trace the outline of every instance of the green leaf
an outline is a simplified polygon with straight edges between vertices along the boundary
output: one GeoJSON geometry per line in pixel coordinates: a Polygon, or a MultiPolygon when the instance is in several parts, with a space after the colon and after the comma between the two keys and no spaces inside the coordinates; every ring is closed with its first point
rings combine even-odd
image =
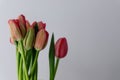
{"type": "Polygon", "coordinates": [[[50,80],[54,80],[54,73],[55,61],[55,52],[54,39],[54,34],[52,34],[52,36],[49,50],[49,62],[50,74],[50,80]]]}

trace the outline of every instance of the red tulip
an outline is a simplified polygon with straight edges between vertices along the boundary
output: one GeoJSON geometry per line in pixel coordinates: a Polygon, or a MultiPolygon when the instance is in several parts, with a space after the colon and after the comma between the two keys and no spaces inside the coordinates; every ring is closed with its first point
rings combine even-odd
{"type": "Polygon", "coordinates": [[[67,55],[68,47],[67,41],[66,38],[62,38],[58,39],[55,45],[55,56],[59,58],[63,58],[67,55]]]}
{"type": "Polygon", "coordinates": [[[36,50],[40,50],[44,49],[46,45],[48,40],[49,34],[45,29],[41,29],[37,34],[35,44],[35,46],[34,46],[36,50]]]}
{"type": "Polygon", "coordinates": [[[10,28],[11,36],[13,39],[13,36],[16,41],[23,39],[22,38],[22,36],[19,25],[19,24],[20,23],[15,20],[10,20],[8,21],[10,28]]]}
{"type": "Polygon", "coordinates": [[[38,23],[38,28],[39,30],[44,29],[45,29],[46,25],[46,23],[44,23],[41,21],[39,22],[38,23]]]}

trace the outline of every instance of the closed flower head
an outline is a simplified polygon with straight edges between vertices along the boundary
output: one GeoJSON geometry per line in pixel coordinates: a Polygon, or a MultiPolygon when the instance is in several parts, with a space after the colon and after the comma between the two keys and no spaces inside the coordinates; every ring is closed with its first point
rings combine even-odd
{"type": "Polygon", "coordinates": [[[17,41],[22,39],[22,35],[19,27],[19,22],[18,22],[15,20],[10,20],[8,21],[10,28],[11,36],[14,37],[15,40],[17,41]]]}
{"type": "Polygon", "coordinates": [[[30,28],[27,32],[27,33],[23,41],[24,46],[26,49],[27,50],[31,49],[33,46],[33,45],[35,38],[35,32],[34,28],[30,28]]]}
{"type": "Polygon", "coordinates": [[[66,38],[62,38],[58,39],[55,45],[55,56],[58,58],[63,58],[67,55],[68,47],[67,41],[66,38]]]}
{"type": "Polygon", "coordinates": [[[37,34],[35,44],[34,46],[36,50],[40,50],[44,49],[46,45],[48,40],[49,34],[45,29],[41,29],[37,34]]]}

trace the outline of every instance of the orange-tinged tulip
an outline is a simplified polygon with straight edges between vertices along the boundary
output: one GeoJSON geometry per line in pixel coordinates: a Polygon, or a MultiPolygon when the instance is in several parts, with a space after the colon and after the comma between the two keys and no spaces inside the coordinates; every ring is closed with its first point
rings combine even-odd
{"type": "Polygon", "coordinates": [[[64,38],[59,38],[56,43],[55,46],[55,56],[58,58],[63,58],[67,55],[68,47],[67,41],[66,38],[62,37],[64,38]]]}
{"type": "Polygon", "coordinates": [[[40,50],[44,49],[46,45],[48,40],[49,34],[45,29],[41,29],[37,34],[34,48],[39,51],[40,50]]]}
{"type": "Polygon", "coordinates": [[[21,31],[20,30],[18,22],[15,21],[17,20],[10,20],[8,21],[10,28],[11,36],[15,38],[16,40],[17,41],[22,39],[21,31]]]}

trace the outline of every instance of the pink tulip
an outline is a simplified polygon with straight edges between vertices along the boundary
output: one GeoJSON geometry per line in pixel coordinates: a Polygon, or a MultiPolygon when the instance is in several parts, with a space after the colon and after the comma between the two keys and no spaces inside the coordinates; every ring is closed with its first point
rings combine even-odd
{"type": "Polygon", "coordinates": [[[15,40],[17,41],[22,39],[22,36],[19,25],[19,24],[20,23],[15,20],[10,20],[8,21],[10,28],[11,36],[14,37],[15,40]]]}
{"type": "Polygon", "coordinates": [[[48,40],[49,34],[45,29],[41,29],[37,34],[35,44],[35,46],[34,46],[36,50],[40,50],[44,49],[46,45],[48,40]]]}
{"type": "Polygon", "coordinates": [[[67,41],[66,38],[62,38],[58,39],[55,45],[55,56],[58,58],[63,58],[67,55],[68,47],[67,41]]]}

